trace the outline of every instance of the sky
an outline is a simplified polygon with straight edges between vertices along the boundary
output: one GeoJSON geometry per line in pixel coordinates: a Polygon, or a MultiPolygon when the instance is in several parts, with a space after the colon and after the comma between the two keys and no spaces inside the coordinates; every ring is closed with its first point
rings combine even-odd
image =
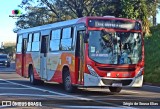
{"type": "Polygon", "coordinates": [[[17,19],[12,19],[14,18],[9,17],[9,15],[12,15],[12,10],[17,9],[21,9],[17,7],[19,6],[17,5],[21,4],[22,0],[1,0],[0,7],[0,15],[1,13],[0,18],[0,43],[3,42],[7,42],[9,41],[16,42],[16,35],[13,31],[13,28],[15,28],[15,23],[17,19]]]}
{"type": "MultiPolygon", "coordinates": [[[[16,33],[13,32],[13,30],[16,26],[15,27],[15,23],[17,19],[12,19],[14,18],[9,17],[9,15],[12,15],[12,10],[17,9],[18,9],[22,11],[24,11],[20,8],[18,8],[18,5],[21,4],[22,0],[1,0],[0,7],[0,15],[1,13],[0,18],[0,45],[2,41],[3,42],[7,42],[11,41],[12,42],[16,42],[16,33]]],[[[158,13],[157,18],[157,23],[160,23],[160,13],[158,13]]]]}

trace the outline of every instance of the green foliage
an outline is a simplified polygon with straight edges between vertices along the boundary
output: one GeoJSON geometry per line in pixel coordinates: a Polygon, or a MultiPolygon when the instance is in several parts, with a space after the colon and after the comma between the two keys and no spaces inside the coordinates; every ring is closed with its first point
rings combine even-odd
{"type": "MultiPolygon", "coordinates": [[[[147,19],[152,16],[155,21],[155,16],[157,11],[157,7],[159,7],[160,1],[152,0],[29,0],[26,4],[22,4],[19,6],[26,10],[26,12],[25,17],[24,17],[20,19],[16,22],[17,28],[13,30],[17,31],[20,28],[26,28],[33,27],[50,23],[55,22],[82,17],[85,16],[101,16],[112,15],[112,16],[128,18],[134,19],[138,19],[142,21],[143,27],[144,32],[148,35],[150,34],[150,21],[147,19]],[[37,4],[38,5],[33,5],[33,4],[37,4]]],[[[153,23],[155,22],[154,20],[153,23]]]]}
{"type": "Polygon", "coordinates": [[[156,83],[160,83],[160,60],[159,62],[160,58],[160,42],[159,44],[160,40],[160,25],[159,25],[155,27],[152,27],[151,29],[152,37],[146,37],[145,40],[145,71],[144,80],[147,82],[156,83]]]}
{"type": "Polygon", "coordinates": [[[1,47],[0,52],[1,53],[7,54],[11,57],[13,57],[15,53],[16,48],[16,44],[14,43],[4,43],[3,48],[3,50],[1,47]]]}
{"type": "Polygon", "coordinates": [[[137,7],[134,5],[139,5],[139,2],[138,4],[136,0],[134,2],[134,3],[129,0],[122,0],[121,3],[121,7],[122,11],[120,16],[123,17],[128,18],[137,19],[139,14],[137,9],[134,9],[137,7]]]}
{"type": "Polygon", "coordinates": [[[6,46],[5,48],[4,46],[3,53],[8,54],[10,55],[8,56],[13,56],[14,52],[15,54],[15,48],[17,47],[13,46],[6,46]]]}
{"type": "Polygon", "coordinates": [[[153,36],[156,36],[156,34],[160,34],[160,24],[156,25],[158,26],[154,26],[150,28],[151,32],[153,36]]]}
{"type": "Polygon", "coordinates": [[[51,23],[55,21],[57,21],[53,18],[54,16],[52,13],[48,12],[48,10],[44,7],[33,7],[31,6],[27,8],[28,12],[25,16],[20,18],[16,23],[16,25],[20,28],[26,29],[24,28],[26,28],[38,26],[51,23]]]}

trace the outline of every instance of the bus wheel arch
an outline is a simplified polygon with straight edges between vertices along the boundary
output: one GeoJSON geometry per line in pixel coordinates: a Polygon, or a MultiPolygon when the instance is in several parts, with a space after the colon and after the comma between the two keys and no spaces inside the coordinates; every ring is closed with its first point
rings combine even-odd
{"type": "Polygon", "coordinates": [[[64,66],[62,72],[62,80],[64,88],[66,91],[71,93],[72,91],[73,93],[76,87],[72,85],[71,79],[71,75],[69,69],[69,67],[68,66],[64,66]]]}

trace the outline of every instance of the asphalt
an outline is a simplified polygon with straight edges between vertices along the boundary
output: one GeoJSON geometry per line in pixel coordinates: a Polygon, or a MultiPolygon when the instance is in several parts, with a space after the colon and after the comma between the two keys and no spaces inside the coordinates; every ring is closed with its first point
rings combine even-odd
{"type": "Polygon", "coordinates": [[[112,93],[107,89],[109,88],[78,88],[75,93],[68,93],[64,91],[62,85],[60,85],[56,83],[46,83],[43,85],[38,86],[32,85],[29,83],[29,79],[20,77],[19,75],[15,73],[15,65],[16,64],[12,63],[10,68],[0,67],[0,108],[22,108],[26,109],[30,108],[39,109],[50,109],[54,108],[61,109],[114,109],[112,108],[121,109],[127,109],[125,108],[133,109],[137,108],[150,109],[160,109],[160,87],[157,86],[145,85],[144,84],[142,88],[124,88],[121,92],[117,94],[112,93]]]}

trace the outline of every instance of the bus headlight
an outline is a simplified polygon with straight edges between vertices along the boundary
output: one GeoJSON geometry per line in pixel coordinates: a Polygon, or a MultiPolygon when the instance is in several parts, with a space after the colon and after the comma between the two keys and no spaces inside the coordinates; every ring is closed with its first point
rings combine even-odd
{"type": "Polygon", "coordinates": [[[135,77],[136,78],[141,76],[142,74],[142,72],[144,68],[145,67],[141,68],[135,77]]]}
{"type": "Polygon", "coordinates": [[[98,75],[93,68],[89,65],[87,65],[87,67],[91,75],[98,77],[98,75]]]}

